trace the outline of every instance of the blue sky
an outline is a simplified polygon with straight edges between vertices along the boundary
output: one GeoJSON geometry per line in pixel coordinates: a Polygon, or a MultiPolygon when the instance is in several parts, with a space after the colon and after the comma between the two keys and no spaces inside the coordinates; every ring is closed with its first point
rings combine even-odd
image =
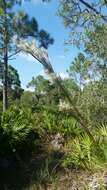
{"type": "MultiPolygon", "coordinates": [[[[57,0],[53,0],[49,3],[41,3],[41,0],[31,0],[31,2],[23,3],[22,5],[22,9],[24,9],[31,17],[34,16],[37,20],[40,28],[42,28],[48,31],[54,39],[55,41],[53,45],[49,47],[48,51],[51,62],[54,68],[57,73],[61,73],[62,75],[66,75],[66,71],[69,66],[71,62],[77,54],[78,50],[74,47],[70,46],[71,47],[67,47],[64,45],[64,41],[67,39],[69,31],[68,30],[64,28],[61,18],[57,16],[56,12],[57,12],[58,5],[57,0]],[[68,49],[70,50],[65,50],[68,49]]],[[[41,65],[31,57],[23,54],[19,55],[18,55],[16,59],[10,62],[17,70],[20,75],[21,83],[22,83],[22,87],[25,88],[29,81],[31,81],[32,77],[43,73],[43,69],[41,65]]]]}

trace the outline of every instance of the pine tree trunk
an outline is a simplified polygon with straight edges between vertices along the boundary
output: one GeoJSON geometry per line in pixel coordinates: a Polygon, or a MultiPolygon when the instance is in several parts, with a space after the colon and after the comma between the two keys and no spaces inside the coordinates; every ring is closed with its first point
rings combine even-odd
{"type": "Polygon", "coordinates": [[[7,52],[7,48],[5,48],[4,55],[4,69],[3,73],[4,71],[3,76],[3,112],[5,112],[8,106],[8,102],[7,91],[7,71],[8,65],[7,52]]]}
{"type": "Polygon", "coordinates": [[[7,17],[6,4],[6,0],[3,0],[4,6],[4,62],[3,77],[3,112],[5,112],[8,106],[8,102],[7,91],[7,83],[8,77],[7,79],[8,67],[8,44],[7,46],[8,42],[8,34],[7,27],[8,29],[7,25],[8,25],[7,21],[7,17]]]}

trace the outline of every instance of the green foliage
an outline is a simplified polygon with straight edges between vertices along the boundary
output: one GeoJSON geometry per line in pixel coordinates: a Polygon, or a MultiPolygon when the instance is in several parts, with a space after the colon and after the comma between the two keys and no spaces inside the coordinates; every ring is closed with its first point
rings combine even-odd
{"type": "Polygon", "coordinates": [[[85,168],[90,167],[90,166],[92,163],[91,151],[92,149],[92,143],[90,139],[87,135],[85,135],[83,136],[78,138],[78,137],[73,140],[74,141],[69,141],[67,145],[65,145],[65,150],[66,152],[65,157],[63,161],[63,166],[67,167],[68,166],[72,167],[73,166],[78,167],[76,168],[81,167],[85,168]]]}
{"type": "Polygon", "coordinates": [[[65,134],[63,135],[69,138],[71,138],[72,136],[72,138],[79,135],[82,131],[79,126],[78,122],[73,118],[70,116],[70,117],[66,115],[64,116],[63,114],[61,117],[63,116],[63,117],[62,121],[60,117],[59,128],[59,131],[63,133],[61,134],[65,134]]]}
{"type": "Polygon", "coordinates": [[[29,82],[28,87],[33,87],[36,93],[38,94],[42,93],[46,93],[48,91],[50,84],[49,80],[46,79],[42,76],[40,75],[35,78],[33,77],[31,82],[29,82]]]}
{"type": "MultiPolygon", "coordinates": [[[[10,79],[8,73],[8,65],[9,59],[13,57],[20,52],[17,48],[16,42],[18,42],[23,39],[31,40],[32,38],[34,39],[36,38],[38,42],[39,42],[41,46],[45,46],[45,48],[48,48],[48,45],[53,43],[53,40],[47,32],[43,30],[39,30],[38,28],[38,24],[35,18],[30,18],[28,14],[23,11],[21,11],[16,8],[19,5],[21,5],[21,0],[18,1],[14,0],[10,0],[8,1],[4,0],[0,0],[0,5],[1,9],[0,20],[1,20],[0,25],[0,59],[4,66],[3,77],[3,87],[4,85],[3,91],[4,89],[3,96],[3,111],[5,111],[7,109],[8,105],[8,99],[7,92],[8,84],[10,83],[10,79]],[[2,12],[3,10],[3,14],[2,12]],[[11,52],[11,56],[10,54],[11,52]]],[[[16,71],[14,69],[15,74],[18,76],[16,71]]]]}
{"type": "Polygon", "coordinates": [[[96,137],[99,144],[100,149],[103,153],[103,155],[102,155],[106,161],[107,159],[107,147],[106,149],[107,145],[107,125],[101,124],[103,125],[99,125],[96,130],[96,137]]]}
{"type": "Polygon", "coordinates": [[[21,96],[20,101],[21,106],[24,108],[31,108],[32,110],[32,107],[36,107],[35,106],[38,102],[38,100],[33,92],[28,91],[24,91],[21,96]]]}
{"type": "Polygon", "coordinates": [[[79,126],[78,122],[74,119],[73,118],[69,113],[61,112],[57,110],[53,110],[48,108],[43,111],[43,121],[44,125],[43,126],[44,128],[47,132],[55,134],[60,133],[67,138],[69,138],[74,137],[79,135],[82,131],[79,126]]]}
{"type": "MultiPolygon", "coordinates": [[[[61,97],[62,99],[63,95],[63,92],[60,92],[60,88],[54,83],[56,82],[52,83],[47,79],[46,80],[43,76],[39,75],[35,78],[33,77],[31,81],[30,83],[29,81],[28,87],[33,87],[35,91],[34,94],[34,95],[37,100],[39,105],[44,106],[42,105],[50,106],[52,104],[53,107],[59,103],[61,97]]],[[[75,84],[72,82],[73,83],[70,85],[68,83],[70,82],[66,80],[62,82],[67,86],[69,86],[73,87],[71,86],[75,87],[72,84],[75,84]]]]}
{"type": "Polygon", "coordinates": [[[14,88],[12,89],[21,88],[21,83],[20,78],[18,72],[15,68],[10,65],[8,67],[8,88],[12,88],[10,89],[14,88]]]}
{"type": "Polygon", "coordinates": [[[70,76],[81,89],[85,84],[85,80],[86,82],[88,78],[89,80],[89,69],[92,64],[92,63],[88,58],[87,59],[83,53],[79,53],[78,55],[71,64],[69,68],[68,72],[70,76]]]}
{"type": "Polygon", "coordinates": [[[35,144],[35,140],[37,140],[33,137],[35,137],[34,127],[34,123],[30,110],[26,109],[26,110],[21,109],[14,106],[15,107],[12,107],[2,114],[1,118],[0,129],[0,144],[2,151],[0,151],[6,153],[6,151],[18,151],[22,149],[28,150],[26,149],[28,148],[32,148],[32,145],[35,144]]]}
{"type": "Polygon", "coordinates": [[[88,41],[87,40],[86,32],[88,29],[88,31],[92,30],[95,26],[96,25],[102,25],[102,23],[107,23],[107,18],[106,20],[107,13],[106,15],[107,5],[106,1],[103,1],[103,3],[99,0],[95,1],[93,0],[89,2],[85,0],[76,0],[70,1],[66,0],[62,0],[59,4],[59,8],[58,12],[59,16],[63,19],[64,25],[70,29],[70,33],[68,43],[73,43],[78,46],[79,45],[81,44],[83,48],[84,42],[88,41]]]}
{"type": "MultiPolygon", "coordinates": [[[[62,0],[59,7],[59,15],[63,18],[65,25],[71,29],[70,39],[71,41],[71,36],[83,42],[85,37],[85,52],[92,56],[89,57],[85,54],[79,53],[70,66],[68,70],[69,78],[61,81],[50,82],[49,80],[40,75],[35,78],[33,77],[31,82],[29,82],[28,87],[34,87],[34,92],[26,91],[22,92],[19,75],[16,69],[9,65],[7,79],[9,99],[13,106],[10,107],[6,112],[2,113],[1,108],[2,104],[0,101],[0,157],[19,153],[28,154],[32,152],[33,157],[32,161],[36,155],[39,162],[42,156],[45,161],[39,163],[38,169],[32,172],[36,177],[37,186],[41,185],[43,187],[47,190],[47,185],[54,183],[54,180],[57,180],[56,175],[56,168],[64,167],[66,169],[85,169],[94,171],[96,169],[103,169],[107,163],[107,65],[107,36],[107,25],[104,23],[106,18],[102,10],[106,9],[107,5],[104,1],[100,1],[96,4],[93,0],[89,3],[84,0],[72,1],[62,0]],[[54,146],[55,143],[61,145],[56,152],[54,146]],[[60,109],[60,103],[65,103],[65,109],[60,109]],[[82,129],[86,126],[89,132],[88,134],[82,129]],[[34,151],[37,147],[39,144],[37,156],[34,151]],[[58,142],[56,136],[63,138],[58,142]],[[87,135],[92,133],[93,140],[87,135]],[[66,97],[68,97],[68,105],[66,102],[66,97]],[[61,86],[56,84],[61,82],[61,86]],[[12,101],[18,99],[15,103],[12,101]]],[[[31,18],[23,11],[16,12],[17,9],[14,9],[14,5],[22,3],[20,1],[10,0],[6,2],[6,10],[8,13],[4,13],[4,1],[0,0],[0,18],[6,21],[6,41],[3,41],[4,34],[2,21],[0,25],[0,45],[1,49],[0,51],[1,59],[4,60],[2,48],[6,42],[7,46],[8,54],[11,58],[10,52],[16,53],[16,48],[13,43],[13,36],[15,35],[19,39],[29,39],[36,38],[38,46],[46,48],[51,44],[53,44],[53,40],[49,34],[46,31],[39,29],[38,24],[35,18],[31,18]]],[[[2,99],[2,92],[0,92],[0,99],[2,99]]]]}
{"type": "Polygon", "coordinates": [[[88,31],[87,34],[88,40],[86,44],[85,45],[85,51],[92,57],[93,61],[93,67],[95,68],[96,74],[97,75],[96,78],[99,78],[104,81],[107,81],[107,55],[106,50],[107,40],[106,35],[107,37],[107,25],[105,24],[104,26],[104,24],[100,26],[96,25],[93,31],[88,31]]]}
{"type": "MultiPolygon", "coordinates": [[[[21,87],[21,83],[20,78],[18,72],[13,66],[9,65],[8,66],[8,74],[7,79],[8,79],[7,83],[8,99],[9,106],[14,103],[14,102],[16,99],[20,99],[21,95],[22,95],[23,89],[21,87]]],[[[3,85],[1,83],[0,90],[0,98],[1,102],[3,98],[3,91],[2,93],[3,89],[3,85]]]]}
{"type": "Polygon", "coordinates": [[[89,137],[85,134],[81,136],[82,135],[80,135],[72,140],[67,141],[65,144],[64,151],[65,149],[65,155],[62,161],[62,164],[65,168],[68,167],[72,168],[70,167],[82,168],[94,171],[94,170],[103,168],[105,163],[107,163],[107,148],[106,150],[107,144],[107,127],[105,126],[100,126],[98,127],[98,131],[96,130],[92,131],[95,137],[96,143],[93,143],[89,137]]]}
{"type": "Polygon", "coordinates": [[[10,65],[8,67],[8,74],[7,79],[8,79],[7,83],[8,91],[8,102],[9,106],[13,104],[13,101],[15,101],[19,99],[20,99],[21,96],[23,92],[23,89],[21,87],[21,83],[20,78],[18,72],[15,68],[10,65]]]}
{"type": "Polygon", "coordinates": [[[56,131],[57,127],[57,120],[58,122],[56,115],[57,114],[53,111],[50,112],[49,110],[44,110],[43,114],[44,120],[44,126],[47,130],[53,132],[51,131],[56,131]]]}
{"type": "MultiPolygon", "coordinates": [[[[9,48],[8,51],[11,52],[12,50],[13,54],[13,56],[16,51],[16,47],[14,47],[13,38],[14,35],[17,36],[18,39],[25,38],[23,39],[27,38],[26,39],[30,37],[32,38],[33,37],[37,39],[40,43],[41,44],[45,42],[48,48],[48,45],[53,43],[53,40],[47,32],[43,30],[43,36],[41,33],[42,30],[39,31],[38,26],[38,24],[35,18],[30,18],[28,14],[21,10],[17,11],[14,8],[15,3],[17,6],[21,4],[19,3],[22,1],[9,0],[8,2],[6,1],[1,0],[0,3],[1,11],[3,11],[3,15],[0,15],[2,21],[0,25],[1,30],[0,37],[0,44],[2,48],[3,46],[4,41],[3,40],[4,32],[2,29],[4,23],[6,18],[7,21],[5,26],[6,34],[6,38],[7,42],[6,42],[9,48]],[[6,10],[7,14],[5,16],[4,14],[6,10]],[[5,3],[5,7],[4,5],[5,3]]],[[[1,53],[2,55],[2,52],[1,53]]]]}
{"type": "Polygon", "coordinates": [[[106,97],[107,91],[106,93],[107,87],[107,86],[105,82],[98,81],[96,82],[91,82],[85,86],[79,98],[78,99],[78,105],[80,108],[82,112],[87,118],[91,125],[92,126],[94,127],[99,125],[100,124],[105,123],[107,122],[106,118],[107,112],[106,113],[107,108],[106,103],[107,99],[106,97]]]}
{"type": "Polygon", "coordinates": [[[50,160],[48,159],[46,159],[44,164],[40,170],[36,172],[38,173],[36,175],[38,184],[41,185],[39,184],[46,186],[44,185],[48,185],[54,183],[57,179],[56,174],[55,176],[55,172],[53,169],[51,172],[50,167],[50,160]]]}
{"type": "Polygon", "coordinates": [[[89,31],[87,32],[88,42],[86,44],[86,51],[92,55],[96,55],[98,57],[104,59],[102,60],[106,60],[107,58],[107,47],[106,49],[107,45],[107,24],[103,25],[96,25],[94,31],[89,31]]]}
{"type": "MultiPolygon", "coordinates": [[[[106,62],[101,61],[95,61],[90,58],[88,58],[83,54],[80,53],[74,60],[71,64],[69,69],[68,70],[69,75],[70,79],[74,80],[77,86],[78,84],[78,89],[71,88],[72,98],[74,93],[74,100],[75,104],[78,108],[82,114],[87,120],[90,124],[92,126],[96,126],[100,123],[105,123],[107,122],[106,118],[107,112],[106,113],[107,108],[106,104],[107,98],[106,93],[107,95],[107,84],[106,86],[107,73],[106,62]]],[[[93,35],[93,39],[94,41],[94,37],[93,35]]]]}
{"type": "Polygon", "coordinates": [[[40,47],[45,47],[43,48],[47,49],[49,45],[53,44],[54,42],[53,38],[50,37],[50,33],[49,35],[45,30],[41,30],[39,33],[39,37],[40,47]]]}

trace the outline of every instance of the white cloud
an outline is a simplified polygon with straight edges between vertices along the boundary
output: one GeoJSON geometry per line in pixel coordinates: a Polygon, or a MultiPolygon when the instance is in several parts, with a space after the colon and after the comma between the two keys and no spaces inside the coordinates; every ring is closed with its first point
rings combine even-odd
{"type": "Polygon", "coordinates": [[[23,59],[24,59],[29,62],[35,62],[36,61],[31,55],[23,53],[20,53],[19,56],[23,59]]]}
{"type": "Polygon", "coordinates": [[[44,70],[41,70],[38,75],[40,75],[44,77],[45,78],[47,78],[47,76],[44,70]]]}
{"type": "MultiPolygon", "coordinates": [[[[68,79],[69,77],[69,76],[67,72],[61,72],[57,73],[57,76],[60,76],[64,81],[64,79],[68,79]]],[[[48,77],[45,72],[44,70],[41,70],[38,75],[42,75],[44,78],[48,78],[48,77]]]]}
{"type": "Polygon", "coordinates": [[[57,74],[60,76],[64,81],[64,79],[68,79],[69,77],[68,73],[64,72],[61,72],[57,74]]]}

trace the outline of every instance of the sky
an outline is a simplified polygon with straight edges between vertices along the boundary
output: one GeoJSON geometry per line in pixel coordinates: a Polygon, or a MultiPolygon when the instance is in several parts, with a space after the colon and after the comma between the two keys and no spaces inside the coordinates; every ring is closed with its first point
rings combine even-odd
{"type": "MultiPolygon", "coordinates": [[[[44,29],[55,39],[54,44],[49,47],[48,51],[50,59],[50,60],[55,71],[60,74],[63,78],[67,77],[67,75],[66,71],[69,67],[70,64],[73,60],[76,55],[77,55],[78,51],[76,47],[68,46],[70,47],[65,46],[64,41],[67,40],[69,32],[64,26],[61,18],[57,16],[58,5],[58,1],[56,0],[51,0],[51,2],[47,3],[42,3],[41,0],[31,0],[31,2],[26,2],[25,4],[24,0],[23,1],[21,8],[22,9],[29,14],[30,17],[35,17],[38,22],[39,26],[40,29],[44,29]]],[[[13,60],[9,63],[17,69],[20,76],[22,87],[22,88],[26,89],[26,85],[30,82],[33,76],[35,77],[40,74],[44,75],[43,74],[43,67],[35,60],[30,56],[21,53],[13,60]]]]}

